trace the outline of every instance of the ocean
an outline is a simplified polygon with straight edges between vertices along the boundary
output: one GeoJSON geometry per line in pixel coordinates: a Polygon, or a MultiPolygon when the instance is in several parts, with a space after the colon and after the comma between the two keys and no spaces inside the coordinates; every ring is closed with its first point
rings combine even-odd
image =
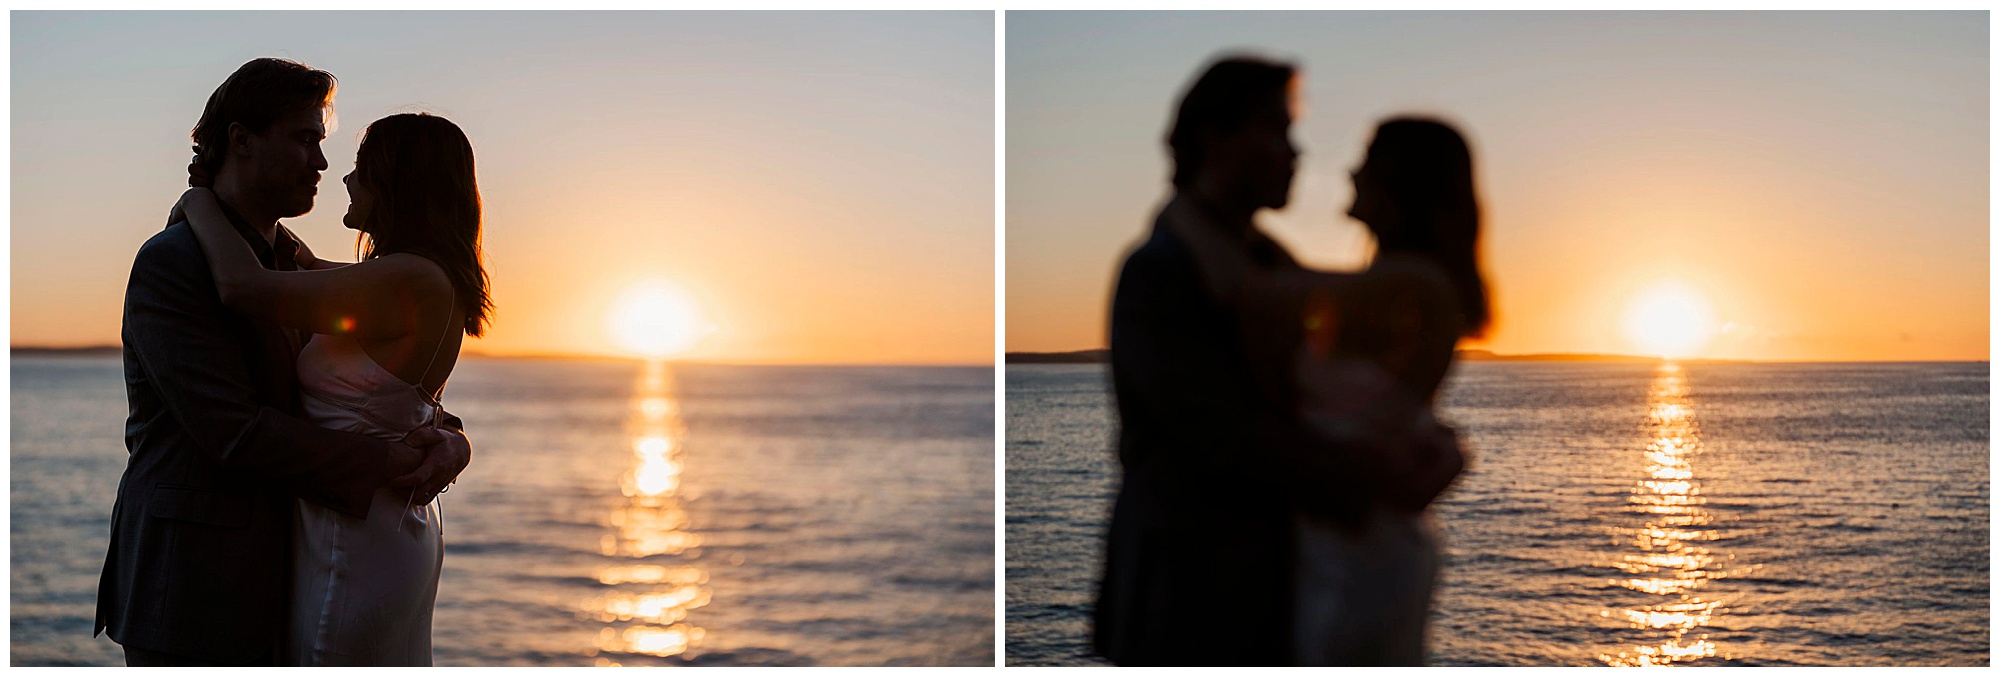
{"type": "MultiPolygon", "coordinates": [[[[1441,417],[1458,427],[1472,454],[1472,466],[1434,507],[1445,561],[1432,606],[1428,659],[1435,665],[1986,665],[1990,663],[1989,363],[1693,363],[1686,365],[1470,362],[1458,366],[1441,401],[1441,417]]],[[[1114,421],[1102,365],[1012,365],[1006,371],[1006,661],[1008,665],[1094,665],[1087,638],[1102,544],[1118,471],[1111,446],[1114,421]]]]}
{"type": "MultiPolygon", "coordinates": [[[[459,365],[443,398],[448,410],[461,416],[474,443],[474,461],[441,501],[446,554],[433,632],[436,664],[446,666],[776,665],[992,665],[994,657],[993,376],[992,368],[673,366],[621,362],[470,358],[459,365]]],[[[120,362],[115,358],[15,358],[11,364],[11,661],[13,665],[122,665],[121,647],[90,632],[115,488],[127,458],[121,435],[126,410],[120,362]]]]}

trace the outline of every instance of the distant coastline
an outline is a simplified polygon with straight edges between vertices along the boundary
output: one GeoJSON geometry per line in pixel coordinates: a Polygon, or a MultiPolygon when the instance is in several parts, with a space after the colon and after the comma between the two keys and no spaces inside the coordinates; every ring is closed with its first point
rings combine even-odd
{"type": "MultiPolygon", "coordinates": [[[[1658,363],[1662,359],[1655,357],[1609,354],[1572,353],[1498,354],[1486,350],[1468,349],[1456,351],[1457,360],[1466,361],[1488,361],[1511,362],[1521,361],[1546,362],[1653,363],[1658,363]]],[[[1109,349],[1094,349],[1068,352],[1009,352],[1005,354],[1005,362],[1011,364],[1091,364],[1109,362],[1109,349]]],[[[1717,360],[1693,360],[1704,362],[1717,360]]]]}
{"type": "MultiPolygon", "coordinates": [[[[1659,357],[1632,355],[1588,353],[1554,353],[1500,354],[1480,349],[1464,349],[1456,352],[1457,360],[1473,362],[1566,362],[1656,364],[1664,360],[1659,357]]],[[[1095,364],[1109,362],[1108,348],[1065,352],[1005,352],[1005,364],[1095,364]]],[[[1809,362],[1796,360],[1770,361],[1724,359],[1686,359],[1677,362],[1694,363],[1809,362]]],[[[1984,362],[1988,360],[1914,360],[1918,361],[1967,362],[1984,362]]],[[[1900,362],[1896,360],[1880,360],[1880,362],[1900,362]]]]}
{"type": "MultiPolygon", "coordinates": [[[[14,357],[101,357],[122,355],[122,345],[93,345],[91,346],[10,346],[10,355],[14,357]]],[[[629,359],[607,356],[572,354],[538,354],[494,355],[473,351],[465,351],[463,357],[498,359],[588,360],[618,360],[629,359]]]]}
{"type": "MultiPolygon", "coordinates": [[[[1485,350],[1470,349],[1457,351],[1456,356],[1460,361],[1473,361],[1598,362],[1621,363],[1657,363],[1662,358],[1630,355],[1575,353],[1500,354],[1485,350]]],[[[1063,352],[1009,352],[1005,354],[1005,362],[1011,364],[1091,364],[1109,362],[1109,349],[1087,350],[1063,352]]]]}
{"type": "Polygon", "coordinates": [[[10,356],[15,357],[91,357],[118,356],[122,354],[122,347],[117,345],[100,345],[94,346],[59,347],[29,346],[10,346],[10,356]]]}
{"type": "MultiPolygon", "coordinates": [[[[669,359],[670,363],[678,365],[702,365],[744,367],[815,367],[838,368],[991,368],[992,363],[878,363],[874,362],[826,363],[743,362],[669,359]]],[[[122,345],[94,345],[90,346],[10,346],[10,355],[15,358],[94,358],[119,357],[123,355],[122,345]]],[[[644,358],[627,356],[566,353],[510,353],[498,354],[475,351],[464,351],[460,359],[496,360],[614,362],[644,362],[644,358]]]]}
{"type": "MultiPolygon", "coordinates": [[[[1487,350],[1466,349],[1456,351],[1456,358],[1461,361],[1488,361],[1511,362],[1521,361],[1542,362],[1587,362],[1610,363],[1657,363],[1663,361],[1660,357],[1615,354],[1581,353],[1542,353],[1520,354],[1498,354],[1487,350]]],[[[1733,361],[1739,360],[1689,360],[1700,362],[1733,361]]]]}
{"type": "Polygon", "coordinates": [[[1007,364],[1084,364],[1105,363],[1109,361],[1109,349],[1090,350],[1063,352],[1007,352],[1004,357],[1007,364]]]}

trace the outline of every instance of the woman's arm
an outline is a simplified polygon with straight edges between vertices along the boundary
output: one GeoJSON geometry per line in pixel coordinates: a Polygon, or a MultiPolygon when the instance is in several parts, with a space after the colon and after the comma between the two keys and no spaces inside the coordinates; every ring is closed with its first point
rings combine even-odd
{"type": "Polygon", "coordinates": [[[234,290],[257,284],[263,275],[276,272],[263,268],[249,242],[245,242],[223,211],[214,193],[207,188],[195,187],[186,190],[174,209],[175,214],[188,222],[208,261],[210,273],[225,304],[236,308],[230,301],[234,290]]]}
{"type": "Polygon", "coordinates": [[[293,233],[292,238],[298,245],[295,261],[301,270],[325,270],[350,265],[352,263],[322,260],[318,258],[304,240],[293,233]]]}
{"type": "Polygon", "coordinates": [[[1395,376],[1399,392],[1419,414],[1407,423],[1410,436],[1404,470],[1384,483],[1383,500],[1395,507],[1416,512],[1435,501],[1466,468],[1467,459],[1452,430],[1437,421],[1432,413],[1438,393],[1450,369],[1461,330],[1455,294],[1446,277],[1435,266],[1424,260],[1392,256],[1379,258],[1361,278],[1358,302],[1366,307],[1359,319],[1374,326],[1364,327],[1360,358],[1375,361],[1395,376]]]}
{"type": "Polygon", "coordinates": [[[1366,317],[1379,325],[1372,328],[1380,344],[1371,356],[1392,372],[1427,405],[1434,400],[1450,368],[1461,331],[1456,294],[1444,273],[1428,261],[1391,257],[1380,259],[1362,277],[1363,302],[1371,305],[1366,317]]]}
{"type": "Polygon", "coordinates": [[[353,336],[361,338],[392,338],[416,331],[417,305],[421,298],[447,298],[449,282],[436,265],[416,255],[394,254],[362,263],[321,270],[275,271],[263,268],[222,211],[212,192],[196,187],[184,195],[181,208],[207,256],[222,302],[233,309],[288,327],[320,334],[353,336]]]}

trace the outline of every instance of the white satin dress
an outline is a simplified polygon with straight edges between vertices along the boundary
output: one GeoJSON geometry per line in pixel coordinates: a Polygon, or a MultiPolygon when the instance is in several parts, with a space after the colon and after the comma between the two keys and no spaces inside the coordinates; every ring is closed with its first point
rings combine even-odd
{"type": "Polygon", "coordinates": [[[1430,604],[1439,569],[1439,538],[1427,512],[1408,513],[1375,506],[1358,529],[1347,529],[1300,515],[1293,521],[1298,547],[1294,569],[1294,663],[1309,666],[1416,666],[1425,664],[1430,604]]]}
{"type": "MultiPolygon", "coordinates": [[[[377,490],[366,520],[359,520],[300,499],[293,541],[294,562],[293,605],[286,651],[288,663],[306,666],[432,666],[431,623],[442,567],[441,516],[435,505],[408,505],[408,491],[385,488],[377,490]]],[[[432,396],[382,368],[351,338],[315,334],[302,350],[297,362],[302,401],[309,420],[321,426],[398,442],[415,428],[435,423],[440,407],[432,396]]]]}

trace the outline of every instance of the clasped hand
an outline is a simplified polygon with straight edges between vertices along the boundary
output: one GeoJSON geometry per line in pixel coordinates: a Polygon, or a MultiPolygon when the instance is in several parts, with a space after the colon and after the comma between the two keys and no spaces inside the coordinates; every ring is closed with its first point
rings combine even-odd
{"type": "Polygon", "coordinates": [[[470,442],[462,431],[426,426],[414,430],[398,444],[392,445],[387,474],[394,475],[388,481],[390,487],[409,488],[413,491],[412,503],[427,505],[446,489],[469,464],[471,456],[470,442]]]}
{"type": "Polygon", "coordinates": [[[1442,493],[1465,467],[1466,456],[1455,431],[1436,420],[1427,404],[1409,395],[1387,371],[1366,360],[1339,359],[1331,360],[1302,360],[1299,366],[1302,413],[1307,421],[1329,438],[1342,440],[1353,458],[1367,467],[1368,473],[1381,478],[1381,497],[1387,504],[1407,510],[1420,510],[1442,493]]]}

